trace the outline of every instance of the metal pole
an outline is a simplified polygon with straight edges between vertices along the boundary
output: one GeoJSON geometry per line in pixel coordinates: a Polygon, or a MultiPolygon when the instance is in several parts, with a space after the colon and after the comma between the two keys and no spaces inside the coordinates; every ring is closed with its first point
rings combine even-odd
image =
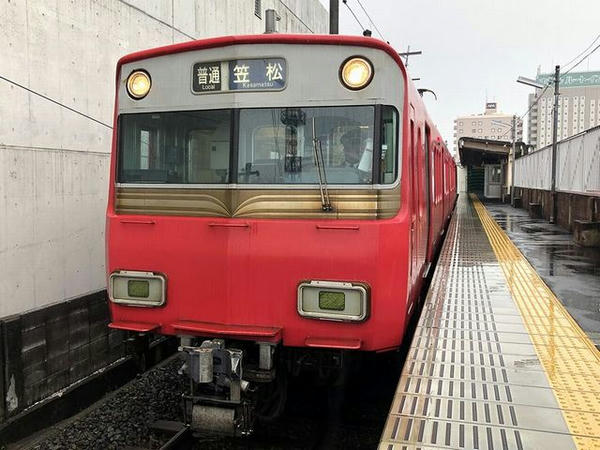
{"type": "Polygon", "coordinates": [[[560,67],[558,64],[555,68],[554,104],[553,127],[552,159],[551,172],[551,208],[550,223],[556,223],[556,208],[557,204],[556,199],[556,177],[557,155],[558,127],[559,110],[558,112],[559,96],[560,67]]]}
{"type": "Polygon", "coordinates": [[[330,20],[330,34],[339,34],[339,0],[330,0],[330,8],[329,12],[330,20]]]}
{"type": "Polygon", "coordinates": [[[510,196],[511,204],[514,208],[515,202],[514,203],[515,190],[515,172],[516,150],[516,140],[517,132],[516,127],[517,123],[517,119],[516,115],[513,115],[512,122],[512,152],[511,173],[510,196]]]}

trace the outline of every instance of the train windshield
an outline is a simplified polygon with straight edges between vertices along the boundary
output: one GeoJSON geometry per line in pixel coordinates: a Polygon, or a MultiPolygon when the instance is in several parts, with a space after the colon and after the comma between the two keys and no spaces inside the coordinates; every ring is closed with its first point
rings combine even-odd
{"type": "Polygon", "coordinates": [[[240,110],[239,143],[239,162],[240,174],[239,183],[260,184],[315,184],[319,182],[316,157],[322,155],[322,162],[327,181],[331,184],[372,184],[373,143],[375,119],[374,106],[353,106],[348,107],[290,108],[250,109],[240,110]]]}
{"type": "Polygon", "coordinates": [[[320,183],[316,164],[321,164],[329,185],[362,185],[395,182],[397,172],[397,146],[398,120],[396,108],[386,106],[344,106],[339,107],[291,108],[259,108],[235,110],[188,111],[128,114],[119,117],[119,152],[117,180],[121,183],[152,184],[209,184],[314,185],[320,183]]]}
{"type": "Polygon", "coordinates": [[[167,184],[223,184],[229,182],[231,142],[233,115],[231,110],[129,114],[120,116],[119,131],[119,157],[118,180],[123,183],[167,184]]]}

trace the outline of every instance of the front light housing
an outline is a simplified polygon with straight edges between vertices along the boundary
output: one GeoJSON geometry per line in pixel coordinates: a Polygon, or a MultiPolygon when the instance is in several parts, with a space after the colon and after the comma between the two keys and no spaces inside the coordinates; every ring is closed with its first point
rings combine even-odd
{"type": "Polygon", "coordinates": [[[340,71],[340,76],[343,83],[348,89],[355,90],[363,89],[371,82],[374,72],[372,64],[366,59],[362,57],[351,57],[342,64],[340,71]]]}
{"type": "Polygon", "coordinates": [[[164,305],[166,298],[166,281],[164,276],[150,272],[128,271],[119,271],[111,274],[109,280],[109,298],[114,303],[135,306],[139,306],[154,307],[164,305]]]}
{"type": "Polygon", "coordinates": [[[134,99],[138,100],[144,98],[148,93],[151,87],[151,81],[150,77],[148,73],[142,70],[136,70],[128,76],[126,85],[128,94],[134,99]]]}
{"type": "Polygon", "coordinates": [[[304,317],[326,320],[360,322],[366,320],[369,314],[369,290],[367,285],[362,283],[339,282],[311,280],[299,284],[297,296],[297,309],[299,314],[304,317]]]}

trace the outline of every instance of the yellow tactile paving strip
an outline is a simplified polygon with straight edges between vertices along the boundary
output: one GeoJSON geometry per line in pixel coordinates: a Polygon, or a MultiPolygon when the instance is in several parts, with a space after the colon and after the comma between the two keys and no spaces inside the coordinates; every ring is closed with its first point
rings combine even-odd
{"type": "Polygon", "coordinates": [[[600,434],[600,353],[591,341],[521,253],[491,216],[475,195],[471,195],[471,199],[502,269],[512,296],[519,309],[536,351],[551,384],[566,421],[578,448],[586,449],[600,448],[598,441],[600,434]],[[569,343],[574,337],[583,345],[573,346],[569,343]]]}

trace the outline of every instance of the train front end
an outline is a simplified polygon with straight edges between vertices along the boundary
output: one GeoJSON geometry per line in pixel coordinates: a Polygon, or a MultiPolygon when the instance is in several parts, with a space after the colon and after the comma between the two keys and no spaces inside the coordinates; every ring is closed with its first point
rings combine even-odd
{"type": "Polygon", "coordinates": [[[406,86],[404,70],[390,47],[367,38],[269,35],[198,41],[129,55],[118,62],[117,93],[107,225],[107,269],[112,327],[137,332],[179,336],[191,387],[185,397],[188,416],[195,427],[241,434],[250,431],[255,415],[273,416],[280,408],[285,373],[317,368],[320,374],[338,371],[349,351],[386,351],[400,346],[409,309],[409,217],[402,156],[406,86]]]}

